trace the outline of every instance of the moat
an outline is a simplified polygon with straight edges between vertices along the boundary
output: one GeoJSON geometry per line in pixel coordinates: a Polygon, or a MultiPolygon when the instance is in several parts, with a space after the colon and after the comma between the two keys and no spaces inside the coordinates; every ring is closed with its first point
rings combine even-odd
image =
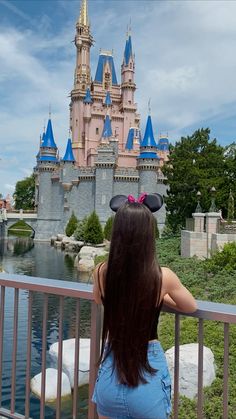
{"type": "MultiPolygon", "coordinates": [[[[33,242],[31,238],[20,238],[9,236],[7,241],[0,241],[0,267],[7,273],[11,273],[62,280],[75,281],[79,281],[78,271],[74,267],[74,256],[65,253],[50,246],[50,244],[33,242]]],[[[18,343],[17,362],[16,409],[19,413],[24,414],[25,378],[26,360],[27,321],[28,293],[21,290],[19,304],[18,343]]],[[[3,359],[3,393],[2,406],[9,408],[10,404],[11,372],[11,368],[13,333],[13,305],[14,297],[13,290],[6,288],[5,315],[4,342],[3,359]]],[[[43,301],[42,294],[35,292],[33,300],[32,333],[32,352],[31,377],[41,372],[42,331],[43,301]]],[[[57,341],[58,333],[58,311],[59,301],[56,296],[49,296],[49,303],[47,341],[48,349],[49,345],[57,341]]],[[[65,298],[64,311],[63,339],[74,337],[75,311],[74,309],[75,301],[69,298],[65,298]]],[[[90,307],[88,302],[81,302],[81,337],[89,337],[90,333],[89,327],[90,319],[90,307]]],[[[87,410],[87,385],[79,390],[79,417],[85,418],[87,410]]],[[[32,419],[38,419],[40,410],[40,400],[31,395],[31,409],[30,414],[32,419]]],[[[71,419],[71,400],[69,398],[62,403],[62,419],[71,419]]],[[[48,404],[45,410],[45,418],[55,418],[55,406],[52,404],[48,404]]],[[[47,362],[47,366],[51,366],[51,361],[48,356],[47,362]]]]}

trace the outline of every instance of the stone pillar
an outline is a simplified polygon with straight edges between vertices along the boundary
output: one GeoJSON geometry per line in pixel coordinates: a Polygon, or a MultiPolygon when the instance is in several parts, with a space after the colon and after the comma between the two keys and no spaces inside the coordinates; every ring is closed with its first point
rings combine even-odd
{"type": "Polygon", "coordinates": [[[221,217],[220,218],[220,213],[216,212],[209,212],[205,214],[206,216],[206,231],[208,234],[217,233],[217,225],[218,221],[221,217]]]}
{"type": "Polygon", "coordinates": [[[194,231],[197,232],[204,232],[204,220],[205,214],[203,213],[194,213],[192,214],[194,221],[194,231]]]}
{"type": "Polygon", "coordinates": [[[212,245],[212,234],[217,233],[217,225],[218,221],[221,217],[219,212],[209,212],[205,214],[206,216],[206,224],[207,242],[207,258],[211,255],[212,245]]]}

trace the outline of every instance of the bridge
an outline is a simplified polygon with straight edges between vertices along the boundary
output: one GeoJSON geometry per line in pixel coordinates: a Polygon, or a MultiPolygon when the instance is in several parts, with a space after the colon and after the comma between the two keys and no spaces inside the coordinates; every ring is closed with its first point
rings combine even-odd
{"type": "Polygon", "coordinates": [[[7,236],[8,230],[15,224],[19,221],[23,221],[35,231],[36,223],[37,225],[37,212],[31,211],[16,210],[12,211],[6,211],[6,209],[2,209],[0,212],[0,238],[8,237],[7,236]]]}

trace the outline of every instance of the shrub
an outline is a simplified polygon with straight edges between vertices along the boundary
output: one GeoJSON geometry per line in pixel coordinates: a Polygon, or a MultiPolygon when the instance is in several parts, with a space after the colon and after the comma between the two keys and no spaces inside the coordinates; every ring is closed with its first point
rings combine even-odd
{"type": "Polygon", "coordinates": [[[111,239],[113,224],[114,220],[114,216],[110,216],[107,220],[104,228],[104,238],[110,241],[111,239]]]}
{"type": "Polygon", "coordinates": [[[74,232],[77,226],[78,221],[76,216],[75,216],[73,212],[72,213],[72,214],[67,224],[65,232],[68,237],[70,237],[74,232]]]}
{"type": "Polygon", "coordinates": [[[88,218],[84,233],[85,242],[93,244],[98,244],[103,242],[103,233],[101,224],[97,215],[95,211],[93,211],[93,212],[88,218]]]}
{"type": "Polygon", "coordinates": [[[84,219],[79,222],[78,223],[75,231],[74,232],[74,236],[76,240],[81,241],[85,241],[85,237],[84,237],[86,225],[87,225],[88,218],[86,216],[84,219]]]}
{"type": "Polygon", "coordinates": [[[223,248],[222,251],[217,251],[213,253],[212,258],[206,261],[206,265],[209,270],[213,273],[216,273],[221,270],[224,269],[228,271],[232,271],[236,270],[236,245],[235,241],[230,243],[226,243],[223,248]]]}

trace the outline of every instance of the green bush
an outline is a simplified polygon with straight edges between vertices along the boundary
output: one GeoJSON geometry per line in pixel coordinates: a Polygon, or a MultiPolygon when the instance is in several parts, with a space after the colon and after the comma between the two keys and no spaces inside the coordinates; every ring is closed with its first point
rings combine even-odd
{"type": "Polygon", "coordinates": [[[93,212],[88,218],[84,233],[85,242],[93,244],[99,244],[103,242],[103,233],[101,224],[97,215],[95,211],[93,211],[93,212]]]}
{"type": "Polygon", "coordinates": [[[217,273],[218,271],[223,269],[227,271],[235,271],[236,269],[236,245],[235,241],[230,243],[226,243],[223,248],[222,251],[218,251],[212,254],[212,255],[211,259],[207,260],[206,263],[207,269],[211,271],[213,273],[217,273]]]}
{"type": "Polygon", "coordinates": [[[72,214],[67,224],[65,232],[68,237],[70,237],[74,232],[77,226],[78,222],[77,218],[72,211],[72,214]]]}
{"type": "Polygon", "coordinates": [[[86,225],[87,225],[88,218],[86,216],[84,219],[79,222],[78,223],[76,228],[74,232],[74,236],[76,240],[81,241],[85,241],[85,237],[84,237],[86,225]]]}
{"type": "Polygon", "coordinates": [[[104,238],[110,241],[111,239],[113,224],[114,220],[114,216],[110,216],[107,220],[104,228],[104,238]]]}

